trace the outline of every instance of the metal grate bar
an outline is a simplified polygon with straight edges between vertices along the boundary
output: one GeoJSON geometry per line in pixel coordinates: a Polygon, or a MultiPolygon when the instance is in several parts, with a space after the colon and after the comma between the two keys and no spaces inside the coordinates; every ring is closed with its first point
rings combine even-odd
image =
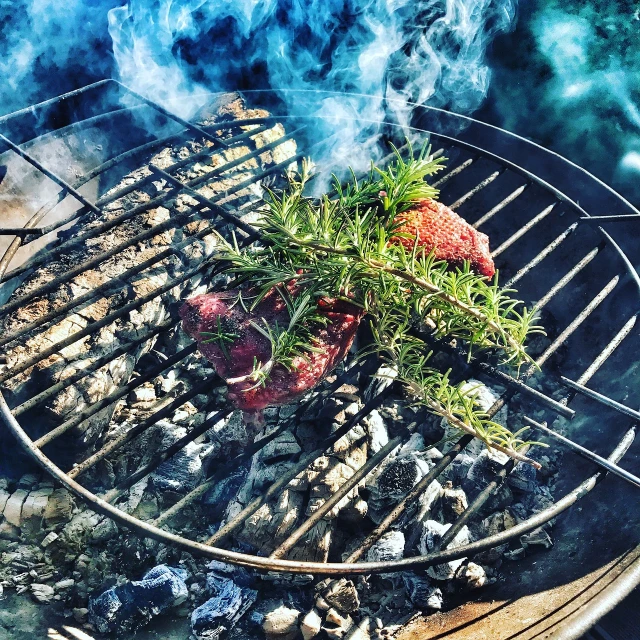
{"type": "Polygon", "coordinates": [[[415,501],[469,443],[474,438],[470,435],[463,435],[447,454],[445,454],[431,471],[419,481],[407,495],[392,510],[383,520],[348,557],[345,561],[347,563],[353,563],[358,561],[368,550],[391,526],[405,511],[409,505],[415,501]]]}
{"type": "MultiPolygon", "coordinates": [[[[63,242],[50,250],[47,255],[32,261],[27,265],[13,270],[0,278],[0,283],[11,279],[24,272],[39,267],[48,262],[52,257],[57,257],[72,246],[79,244],[88,239],[93,238],[107,231],[145,211],[161,205],[176,193],[175,188],[162,195],[135,207],[109,220],[63,242]]],[[[224,194],[211,198],[216,201],[237,192],[250,184],[289,166],[293,162],[302,159],[300,154],[291,159],[279,163],[255,176],[251,181],[240,183],[229,189],[224,194]]],[[[259,150],[243,156],[246,161],[261,154],[259,150]]],[[[191,187],[194,181],[188,181],[186,185],[191,187]]],[[[224,170],[224,166],[218,169],[224,170]]],[[[215,172],[210,172],[209,176],[215,172]]]]}
{"type": "MultiPolygon", "coordinates": [[[[136,190],[148,183],[153,178],[150,174],[133,183],[103,196],[97,200],[96,204],[103,206],[115,201],[131,192],[136,190]]],[[[175,138],[180,137],[184,130],[181,134],[169,136],[161,140],[154,141],[131,150],[119,155],[100,166],[99,168],[111,163],[115,165],[128,157],[137,155],[158,145],[156,143],[165,143],[175,138]]],[[[188,164],[211,156],[220,151],[212,146],[194,154],[169,166],[164,170],[172,171],[188,164]]],[[[269,125],[263,125],[233,137],[227,138],[226,142],[231,146],[243,141],[261,133],[268,129],[269,125]]]]}
{"type": "MultiPolygon", "coordinates": [[[[464,526],[480,509],[484,504],[497,490],[502,484],[515,465],[511,459],[498,473],[496,477],[485,488],[446,532],[441,541],[440,548],[446,548],[464,526]]],[[[594,360],[580,377],[579,380],[586,382],[604,363],[634,326],[637,316],[633,316],[614,337],[594,360]]],[[[564,398],[562,402],[566,403],[568,399],[564,398]]]]}
{"type": "Polygon", "coordinates": [[[127,353],[140,344],[169,329],[174,325],[174,321],[169,321],[158,326],[146,332],[141,336],[135,340],[124,343],[119,348],[108,354],[94,361],[91,365],[82,368],[70,376],[51,386],[14,408],[12,412],[16,417],[40,404],[66,388],[109,363],[116,358],[127,353]]]}
{"type": "Polygon", "coordinates": [[[390,455],[392,451],[402,444],[403,440],[401,436],[396,436],[375,454],[344,483],[300,526],[269,555],[270,559],[281,558],[287,554],[303,536],[307,533],[330,511],[380,463],[390,455]]]}
{"type": "MultiPolygon", "coordinates": [[[[96,167],[74,184],[75,188],[84,184],[93,178],[130,157],[134,157],[174,139],[181,137],[184,132],[152,141],[134,148],[116,156],[96,167]]],[[[154,178],[151,174],[135,182],[96,200],[96,206],[102,207],[146,185],[154,178]]],[[[46,234],[56,230],[82,217],[88,212],[84,209],[80,209],[67,217],[40,229],[41,233],[46,234]]],[[[212,155],[220,150],[211,148],[197,153],[168,167],[167,170],[174,170],[184,165],[212,155]]],[[[264,131],[268,127],[264,126],[226,140],[231,145],[264,131]]],[[[220,173],[220,169],[225,170],[232,167],[224,165],[210,173],[214,175],[220,173]]],[[[51,205],[47,213],[51,211],[63,198],[59,198],[57,202],[51,205]]],[[[27,244],[32,240],[27,240],[23,244],[27,244]]]]}
{"type": "Polygon", "coordinates": [[[217,145],[224,149],[228,148],[227,144],[201,127],[190,122],[178,116],[167,109],[136,92],[118,81],[113,81],[119,86],[137,99],[156,110],[168,118],[177,122],[187,129],[197,133],[210,141],[215,145],[217,145]]]}
{"type": "MultiPolygon", "coordinates": [[[[362,362],[360,365],[356,365],[338,377],[335,381],[313,398],[304,404],[293,416],[289,421],[283,424],[264,437],[247,446],[243,453],[216,469],[214,476],[198,487],[187,494],[180,500],[157,518],[153,523],[158,527],[167,522],[181,510],[191,504],[222,479],[229,473],[237,469],[270,442],[289,429],[302,417],[309,414],[318,403],[328,397],[338,388],[354,377],[360,371],[365,368],[362,362]]],[[[340,432],[340,437],[349,431],[340,432]]]]}
{"type": "Polygon", "coordinates": [[[465,194],[449,206],[450,208],[454,210],[469,200],[483,189],[490,184],[503,173],[507,170],[503,168],[494,172],[465,194]]]}
{"type": "Polygon", "coordinates": [[[541,298],[536,302],[536,308],[541,309],[563,288],[581,271],[596,257],[604,245],[601,244],[592,250],[587,254],[566,274],[541,298]]]}
{"type": "MultiPolygon", "coordinates": [[[[561,332],[559,336],[555,339],[537,360],[538,367],[543,365],[546,361],[564,341],[568,339],[572,334],[602,302],[616,286],[619,280],[619,276],[614,276],[609,282],[587,306],[576,317],[565,330],[561,332]]],[[[530,368],[532,374],[534,369],[530,368]]]]}
{"type": "Polygon", "coordinates": [[[135,378],[127,384],[118,388],[117,390],[106,396],[101,400],[90,405],[81,411],[75,413],[73,417],[67,420],[34,442],[35,447],[41,448],[60,436],[71,428],[80,424],[97,413],[99,411],[109,406],[126,395],[131,391],[144,383],[153,379],[163,371],[196,351],[196,345],[194,343],[175,354],[166,360],[162,362],[162,365],[143,375],[135,378]]]}
{"type": "MultiPolygon", "coordinates": [[[[178,408],[212,386],[215,381],[219,379],[219,375],[215,374],[206,378],[147,418],[134,426],[119,436],[111,440],[98,451],[81,462],[76,464],[66,473],[69,477],[74,478],[88,470],[105,457],[148,429],[159,421],[169,416],[178,408]]],[[[179,361],[178,356],[184,353],[186,349],[165,361],[163,370],[179,361]]],[[[160,372],[156,369],[151,377],[143,376],[149,380],[156,376],[160,372]]],[[[194,351],[188,348],[189,353],[184,355],[188,355],[194,351]]]]}
{"type": "Polygon", "coordinates": [[[100,209],[94,204],[89,201],[77,191],[69,184],[65,180],[46,168],[37,160],[32,156],[10,140],[0,132],[0,141],[25,160],[43,174],[61,187],[85,206],[95,212],[100,214],[100,209]]]}
{"type": "Polygon", "coordinates": [[[70,310],[99,297],[105,297],[110,294],[112,289],[121,288],[124,284],[129,284],[128,280],[132,277],[170,256],[178,254],[190,245],[214,232],[216,227],[212,225],[189,237],[184,241],[171,246],[143,262],[138,264],[123,272],[117,277],[97,287],[44,315],[37,320],[25,325],[18,330],[6,334],[0,338],[0,347],[8,344],[38,328],[42,328],[50,322],[70,310]]]}
{"type": "Polygon", "coordinates": [[[438,188],[452,178],[460,174],[461,173],[479,159],[479,156],[475,156],[466,160],[460,165],[449,172],[445,174],[439,179],[437,181],[433,182],[431,186],[438,188]]]}
{"type": "MultiPolygon", "coordinates": [[[[235,530],[263,504],[280,493],[289,483],[312,463],[320,457],[342,437],[346,435],[374,409],[381,404],[390,392],[390,387],[373,398],[351,419],[327,438],[315,450],[303,455],[294,466],[286,472],[261,495],[249,502],[246,507],[211,537],[205,543],[212,546],[218,543],[235,530]]],[[[326,513],[329,509],[322,512],[326,513]]]]}
{"type": "MultiPolygon", "coordinates": [[[[210,416],[199,426],[192,429],[184,436],[167,448],[154,455],[148,463],[140,468],[115,487],[107,492],[103,497],[106,502],[112,502],[124,493],[124,492],[153,471],[164,462],[172,457],[190,443],[210,429],[213,425],[229,416],[234,411],[231,407],[210,416]]],[[[203,409],[203,413],[208,410],[209,404],[203,409]]]]}
{"type": "Polygon", "coordinates": [[[186,193],[195,199],[201,204],[209,208],[213,212],[227,221],[233,223],[235,226],[244,231],[251,237],[258,238],[258,233],[256,229],[227,211],[211,199],[207,198],[178,179],[154,165],[149,165],[150,169],[156,174],[175,186],[178,190],[186,193]]]}
{"type": "Polygon", "coordinates": [[[608,358],[611,354],[629,334],[634,327],[638,317],[637,313],[631,317],[597,357],[585,372],[578,378],[577,382],[582,385],[586,384],[608,358]]]}
{"type": "Polygon", "coordinates": [[[530,185],[530,183],[526,183],[515,190],[485,214],[472,225],[476,229],[485,223],[509,204],[519,197],[530,185]]]}
{"type": "Polygon", "coordinates": [[[517,271],[515,275],[505,283],[504,287],[510,287],[517,282],[539,264],[557,248],[574,232],[578,225],[577,223],[574,223],[564,231],[549,244],[528,263],[523,267],[517,271]]]}
{"type": "Polygon", "coordinates": [[[524,225],[515,233],[506,240],[497,248],[492,252],[492,256],[496,257],[522,237],[554,210],[557,204],[556,202],[547,207],[531,220],[524,225]]]}

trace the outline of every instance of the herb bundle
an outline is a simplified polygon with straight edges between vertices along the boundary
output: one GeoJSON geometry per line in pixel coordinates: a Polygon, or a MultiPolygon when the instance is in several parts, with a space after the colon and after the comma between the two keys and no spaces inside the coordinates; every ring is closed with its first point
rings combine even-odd
{"type": "Polygon", "coordinates": [[[258,384],[264,384],[276,363],[290,369],[293,358],[315,350],[313,332],[319,323],[315,301],[325,299],[343,300],[363,309],[370,322],[374,342],[366,346],[362,354],[378,353],[397,373],[397,377],[412,398],[453,425],[516,459],[534,463],[521,453],[530,444],[480,411],[472,394],[449,382],[449,374],[429,366],[430,351],[414,330],[427,327],[437,338],[454,338],[466,344],[470,358],[475,350],[499,353],[502,363],[518,366],[531,361],[524,346],[529,334],[543,330],[535,324],[535,310],[528,310],[499,286],[497,274],[492,280],[472,272],[468,263],[457,269],[420,247],[416,237],[410,244],[396,241],[403,235],[400,215],[410,210],[417,202],[437,196],[437,191],[424,180],[443,168],[444,158],[434,158],[426,146],[416,155],[411,151],[406,162],[394,147],[395,159],[385,170],[372,165],[369,176],[359,181],[354,174],[344,186],[334,177],[333,192],[314,200],[303,193],[310,174],[309,163],[303,162],[301,174],[290,176],[289,188],[280,193],[269,192],[267,207],[258,225],[264,242],[258,247],[240,249],[234,237],[231,244],[223,240],[222,258],[229,261],[238,281],[250,284],[252,309],[256,307],[268,292],[276,288],[286,301],[291,319],[287,327],[253,326],[272,342],[272,355],[268,363],[256,363],[253,374],[258,384]],[[305,293],[294,298],[289,292],[292,286],[305,293]]]}

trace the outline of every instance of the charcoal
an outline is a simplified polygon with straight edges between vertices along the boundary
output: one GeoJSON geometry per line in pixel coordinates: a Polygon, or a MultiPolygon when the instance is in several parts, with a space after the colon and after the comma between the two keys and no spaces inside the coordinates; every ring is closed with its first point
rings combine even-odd
{"type": "Polygon", "coordinates": [[[322,626],[322,618],[316,609],[311,609],[304,617],[300,625],[300,630],[302,634],[303,640],[309,640],[319,634],[322,626]]]}
{"type": "Polygon", "coordinates": [[[372,451],[376,453],[389,442],[389,435],[385,420],[381,414],[377,409],[373,409],[368,415],[363,418],[362,423],[364,425],[369,436],[369,444],[372,451]]]}
{"type": "Polygon", "coordinates": [[[298,634],[298,621],[300,614],[298,610],[282,605],[266,613],[262,627],[268,640],[293,640],[298,634]]]}
{"type": "Polygon", "coordinates": [[[475,460],[474,457],[466,453],[462,453],[457,456],[449,466],[443,471],[442,476],[445,480],[451,481],[454,485],[459,483],[465,479],[475,460]]]}
{"type": "Polygon", "coordinates": [[[528,493],[535,491],[537,484],[537,473],[535,468],[530,464],[522,462],[518,462],[515,466],[513,470],[509,475],[507,480],[509,485],[514,489],[528,493]]]}
{"type": "Polygon", "coordinates": [[[185,582],[186,572],[181,569],[158,565],[146,573],[140,581],[129,582],[123,585],[111,588],[89,601],[89,621],[102,633],[113,632],[122,633],[123,631],[134,630],[144,625],[152,618],[167,610],[184,602],[189,595],[185,582]]]}
{"type": "Polygon", "coordinates": [[[404,573],[402,577],[408,595],[413,605],[421,609],[441,610],[443,603],[443,595],[441,589],[433,584],[433,583],[427,576],[404,573]]]}
{"type": "Polygon", "coordinates": [[[367,552],[367,561],[374,562],[389,561],[401,559],[404,555],[405,537],[401,531],[391,531],[384,534],[367,552]]]}
{"type": "MultiPolygon", "coordinates": [[[[447,524],[443,525],[436,521],[428,520],[423,523],[423,529],[420,541],[420,551],[423,556],[438,549],[442,538],[451,525],[447,524]]],[[[427,568],[427,572],[429,576],[437,580],[447,580],[453,578],[456,571],[464,561],[463,558],[427,568]]],[[[453,549],[468,544],[470,540],[470,536],[468,528],[464,526],[449,544],[446,549],[453,549]]]]}
{"type": "Polygon", "coordinates": [[[342,578],[340,579],[331,581],[327,588],[323,590],[321,594],[324,600],[332,607],[338,611],[345,614],[351,613],[357,610],[360,606],[359,596],[353,581],[342,578]]]}
{"type": "Polygon", "coordinates": [[[465,589],[472,590],[480,588],[486,583],[487,579],[486,573],[483,567],[473,562],[470,562],[461,566],[456,573],[455,577],[465,589]]]}
{"type": "MultiPolygon", "coordinates": [[[[231,630],[256,600],[257,596],[257,591],[238,584],[232,579],[223,574],[230,574],[222,563],[210,563],[209,567],[217,569],[207,575],[207,589],[215,595],[193,611],[191,618],[191,630],[198,640],[216,640],[231,630]]],[[[240,573],[241,579],[245,579],[244,574],[240,573]]]]}
{"type": "Polygon", "coordinates": [[[442,492],[442,506],[443,516],[446,521],[455,521],[468,508],[468,504],[465,492],[461,489],[455,489],[450,481],[444,484],[442,492]]]}
{"type": "MultiPolygon", "coordinates": [[[[200,484],[205,474],[206,459],[214,452],[214,447],[210,444],[198,444],[194,442],[190,442],[178,452],[159,466],[151,476],[152,485],[161,491],[169,490],[181,493],[186,493],[200,484]]],[[[164,428],[164,435],[161,446],[162,450],[166,449],[188,433],[184,427],[177,427],[173,424],[162,421],[159,425],[164,428]]]]}
{"type": "MultiPolygon", "coordinates": [[[[500,395],[497,391],[489,387],[480,381],[472,378],[462,385],[461,390],[474,398],[479,409],[487,413],[494,403],[499,399],[500,395]]],[[[443,418],[442,425],[445,430],[445,439],[453,438],[450,442],[442,448],[445,454],[464,433],[455,427],[450,425],[447,420],[443,418]]],[[[474,439],[466,446],[466,452],[473,457],[478,456],[484,450],[485,446],[480,439],[474,439]]],[[[506,427],[507,425],[508,410],[505,404],[491,419],[493,421],[506,427]]]]}
{"type": "Polygon", "coordinates": [[[553,541],[547,532],[541,527],[521,536],[520,537],[520,543],[525,549],[531,546],[539,546],[549,550],[553,545],[553,541]]]}
{"type": "Polygon", "coordinates": [[[484,448],[474,462],[468,472],[465,480],[463,480],[462,487],[469,496],[473,498],[492,480],[509,459],[507,455],[496,450],[490,451],[484,448]]]}

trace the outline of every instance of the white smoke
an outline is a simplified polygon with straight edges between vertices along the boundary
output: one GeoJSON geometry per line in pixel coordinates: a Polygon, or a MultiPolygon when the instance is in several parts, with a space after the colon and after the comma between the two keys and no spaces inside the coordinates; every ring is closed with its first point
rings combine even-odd
{"type": "Polygon", "coordinates": [[[511,0],[255,0],[132,0],[127,4],[109,11],[109,28],[120,81],[184,117],[190,117],[206,100],[204,93],[244,88],[274,89],[291,117],[318,116],[314,131],[324,153],[335,164],[361,156],[366,161],[375,155],[376,123],[387,117],[401,126],[409,126],[414,108],[425,103],[468,114],[480,105],[487,92],[490,74],[484,55],[495,34],[511,29],[516,8],[511,0]]]}

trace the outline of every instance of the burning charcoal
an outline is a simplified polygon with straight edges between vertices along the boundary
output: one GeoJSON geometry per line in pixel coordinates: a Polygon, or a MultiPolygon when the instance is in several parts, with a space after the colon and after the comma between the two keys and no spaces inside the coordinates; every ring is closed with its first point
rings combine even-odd
{"type": "Polygon", "coordinates": [[[363,421],[369,435],[369,444],[372,452],[376,453],[386,445],[389,441],[389,435],[385,423],[380,414],[377,410],[373,410],[363,421]]]}
{"type": "Polygon", "coordinates": [[[316,609],[311,609],[304,617],[300,625],[300,630],[304,640],[309,640],[320,634],[322,623],[322,618],[316,609]]]}
{"type": "Polygon", "coordinates": [[[471,590],[481,588],[487,582],[487,577],[483,567],[473,562],[470,562],[461,566],[456,573],[455,578],[462,584],[464,588],[471,590]]]}
{"type": "Polygon", "coordinates": [[[335,609],[329,609],[326,615],[324,624],[322,628],[330,639],[340,640],[347,637],[355,639],[354,634],[350,632],[354,625],[353,619],[349,615],[345,616],[341,616],[335,609]]]}
{"type": "Polygon", "coordinates": [[[264,620],[262,627],[268,640],[293,640],[298,633],[298,619],[300,615],[300,611],[282,605],[266,614],[264,620]]]}
{"type": "Polygon", "coordinates": [[[144,625],[154,616],[185,601],[188,596],[188,591],[185,582],[186,572],[180,569],[159,565],[146,573],[141,581],[130,582],[110,589],[89,601],[89,620],[101,633],[114,632],[121,633],[126,630],[134,630],[144,625]]]}
{"type": "MultiPolygon", "coordinates": [[[[445,533],[451,526],[450,524],[443,525],[436,521],[428,520],[423,523],[423,529],[420,541],[420,551],[422,555],[426,555],[439,549],[440,542],[445,533]]],[[[447,580],[453,578],[456,571],[464,561],[463,558],[427,568],[427,573],[433,578],[437,580],[447,580]]],[[[449,544],[446,549],[453,549],[469,543],[470,539],[468,527],[464,526],[449,544]]]]}
{"type": "Polygon", "coordinates": [[[295,437],[290,431],[286,431],[267,444],[260,452],[260,458],[263,463],[268,463],[274,459],[284,456],[292,456],[298,454],[302,450],[295,437]]]}
{"type": "Polygon", "coordinates": [[[463,487],[469,496],[475,497],[495,476],[506,463],[509,459],[507,455],[496,450],[489,451],[488,449],[484,449],[478,456],[469,470],[466,478],[463,482],[463,487]]]}
{"type": "Polygon", "coordinates": [[[461,489],[455,489],[450,481],[445,483],[442,492],[442,504],[443,516],[446,521],[454,521],[468,508],[468,504],[465,492],[461,489]]]}
{"type": "Polygon", "coordinates": [[[397,376],[397,368],[386,365],[382,365],[372,377],[370,382],[363,394],[363,399],[366,403],[369,401],[391,385],[397,376]]]}
{"type": "Polygon", "coordinates": [[[454,485],[457,484],[465,479],[475,460],[476,459],[472,456],[463,452],[455,458],[451,464],[446,468],[442,474],[442,478],[451,481],[454,485]]]}
{"type": "Polygon", "coordinates": [[[402,575],[403,581],[409,597],[413,605],[421,609],[441,610],[443,603],[443,595],[441,589],[433,584],[431,580],[426,576],[405,573],[402,575]]]}
{"type": "Polygon", "coordinates": [[[326,603],[340,612],[346,614],[354,612],[360,607],[360,603],[357,591],[353,582],[344,578],[331,581],[328,586],[321,594],[326,603]]]}
{"type": "MultiPolygon", "coordinates": [[[[491,407],[500,397],[498,393],[477,379],[470,379],[462,386],[462,390],[475,398],[477,405],[482,411],[487,412],[491,407]]],[[[445,430],[445,439],[453,438],[442,448],[445,454],[463,434],[460,430],[450,425],[446,419],[442,419],[442,425],[445,430]]],[[[476,457],[485,449],[485,445],[478,439],[474,439],[467,446],[465,450],[471,456],[476,457]]],[[[493,421],[507,427],[507,420],[508,412],[506,404],[492,418],[493,421]]]]}
{"type": "MultiPolygon", "coordinates": [[[[240,411],[234,411],[232,414],[215,423],[207,432],[210,439],[221,444],[238,443],[243,445],[247,443],[248,439],[247,430],[240,411]]],[[[209,413],[206,418],[211,417],[215,413],[209,413]]]]}
{"type": "MultiPolygon", "coordinates": [[[[202,480],[205,473],[204,462],[214,450],[214,446],[210,444],[198,444],[194,442],[190,442],[178,452],[159,466],[151,476],[152,485],[161,490],[171,490],[177,492],[185,493],[196,487],[202,480]]],[[[161,447],[164,450],[181,438],[185,436],[187,432],[185,428],[165,423],[167,425],[161,447]]]]}
{"type": "Polygon", "coordinates": [[[366,558],[370,562],[383,562],[397,560],[403,558],[405,545],[405,535],[400,531],[391,531],[386,533],[368,550],[366,558]]]}
{"type": "Polygon", "coordinates": [[[424,447],[424,442],[420,434],[414,434],[407,443],[398,451],[391,454],[369,478],[366,484],[371,493],[369,499],[369,516],[377,525],[381,522],[389,505],[396,504],[427,474],[430,469],[430,464],[421,457],[418,452],[424,447]]]}
{"type": "Polygon", "coordinates": [[[49,585],[37,583],[32,583],[30,586],[32,596],[36,602],[38,602],[42,604],[50,602],[53,598],[55,594],[55,591],[53,587],[49,585]]]}
{"type": "Polygon", "coordinates": [[[507,480],[509,485],[513,488],[527,493],[531,493],[536,489],[537,483],[537,474],[536,470],[532,465],[518,461],[513,470],[509,475],[507,480]]]}
{"type": "Polygon", "coordinates": [[[531,546],[541,546],[547,549],[551,548],[553,546],[553,542],[546,530],[540,527],[524,535],[520,536],[520,543],[525,549],[531,546]]]}
{"type": "MultiPolygon", "coordinates": [[[[238,584],[228,575],[235,574],[233,568],[214,561],[207,566],[214,571],[207,575],[207,589],[215,595],[193,611],[191,618],[191,630],[198,640],[216,640],[229,632],[257,599],[257,591],[238,584]]],[[[250,579],[247,572],[239,569],[240,582],[248,582],[250,579]]]]}

